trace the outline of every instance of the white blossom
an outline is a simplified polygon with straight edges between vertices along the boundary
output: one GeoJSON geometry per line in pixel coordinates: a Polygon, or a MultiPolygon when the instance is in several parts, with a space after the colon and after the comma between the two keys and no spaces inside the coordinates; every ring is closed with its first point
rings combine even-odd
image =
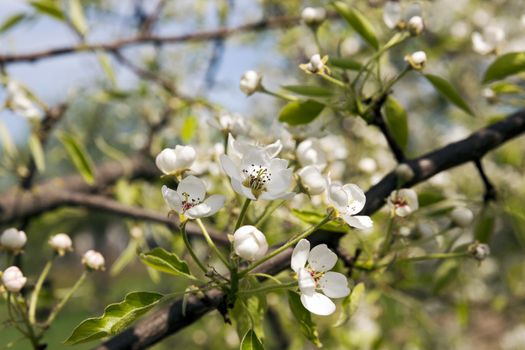
{"type": "Polygon", "coordinates": [[[320,54],[315,54],[313,55],[312,55],[309,62],[304,64],[300,64],[300,68],[307,73],[312,74],[318,74],[316,73],[324,74],[325,72],[329,72],[329,70],[326,64],[328,60],[328,56],[321,57],[320,54]]]}
{"type": "Polygon", "coordinates": [[[216,194],[206,198],[206,186],[203,180],[191,175],[181,180],[176,191],[170,189],[166,186],[162,186],[162,194],[166,202],[171,209],[184,216],[190,219],[196,219],[213,215],[224,206],[225,199],[224,195],[216,194]]]}
{"type": "Polygon", "coordinates": [[[497,26],[492,25],[484,27],[482,33],[474,32],[471,37],[474,51],[482,55],[486,55],[497,52],[501,47],[505,39],[505,33],[503,29],[497,26]]]}
{"type": "Polygon", "coordinates": [[[424,23],[422,17],[418,16],[413,16],[408,20],[407,24],[407,28],[412,35],[419,35],[423,32],[424,28],[424,23]]]}
{"type": "Polygon", "coordinates": [[[316,195],[320,194],[324,192],[326,188],[326,180],[324,176],[323,176],[318,168],[312,165],[307,166],[302,168],[297,171],[297,175],[299,176],[302,186],[307,190],[310,195],[316,195]]]}
{"type": "Polygon", "coordinates": [[[421,70],[425,67],[427,60],[427,56],[425,52],[423,51],[418,51],[406,56],[405,55],[405,60],[413,69],[417,70],[421,70]]]}
{"type": "Polygon", "coordinates": [[[241,114],[235,113],[231,114],[222,112],[218,117],[209,120],[209,124],[215,128],[226,133],[231,133],[235,135],[243,134],[247,134],[250,128],[245,119],[241,114]]]}
{"type": "Polygon", "coordinates": [[[373,222],[369,216],[360,215],[356,215],[363,209],[366,202],[366,196],[360,187],[354,184],[348,184],[342,185],[339,183],[329,181],[327,193],[328,201],[337,211],[337,215],[343,219],[349,226],[361,229],[369,229],[373,227],[373,222]]]}
{"type": "Polygon", "coordinates": [[[84,255],[82,259],[82,264],[84,264],[88,269],[95,270],[104,270],[105,268],[105,260],[102,254],[96,251],[92,250],[88,250],[84,255]]]}
{"type": "Polygon", "coordinates": [[[253,70],[250,70],[245,72],[242,76],[240,80],[240,90],[248,96],[249,96],[261,89],[261,82],[262,78],[257,72],[253,70]]]}
{"type": "Polygon", "coordinates": [[[10,292],[17,293],[23,288],[27,281],[27,278],[23,274],[21,270],[16,266],[9,266],[2,274],[2,282],[6,289],[10,292]]]}
{"type": "Polygon", "coordinates": [[[280,151],[282,147],[281,143],[277,142],[264,147],[254,146],[236,141],[230,134],[228,155],[220,155],[220,161],[222,166],[227,175],[231,178],[231,183],[235,192],[252,200],[256,200],[260,198],[265,200],[286,199],[293,197],[294,193],[288,191],[292,183],[292,169],[288,169],[288,161],[275,157],[280,151]]]}
{"type": "Polygon", "coordinates": [[[374,173],[377,169],[377,165],[376,161],[373,158],[367,157],[360,159],[358,163],[358,168],[362,171],[366,173],[374,173]]]}
{"type": "Polygon", "coordinates": [[[321,170],[325,168],[327,162],[326,155],[322,148],[321,144],[319,140],[315,138],[308,138],[300,143],[297,147],[296,153],[299,163],[303,166],[313,165],[321,170]]]}
{"type": "Polygon", "coordinates": [[[310,242],[305,239],[301,239],[294,249],[291,260],[291,267],[293,271],[297,273],[301,301],[304,307],[309,311],[315,314],[324,316],[332,314],[335,310],[336,306],[330,298],[342,298],[348,295],[350,292],[347,279],[344,274],[330,271],[335,265],[337,261],[337,255],[330,250],[325,244],[318,245],[310,250],[310,242]]]}
{"type": "Polygon", "coordinates": [[[0,246],[13,252],[16,253],[20,252],[25,245],[27,241],[27,237],[24,231],[20,231],[15,228],[9,228],[4,231],[0,237],[0,246]]]}
{"type": "Polygon", "coordinates": [[[305,7],[301,13],[301,17],[305,24],[314,26],[319,25],[326,19],[326,11],[324,8],[320,7],[315,8],[311,7],[305,7]]]}
{"type": "Polygon", "coordinates": [[[40,119],[43,115],[42,111],[38,109],[34,102],[30,99],[26,91],[18,82],[11,80],[7,85],[7,94],[6,103],[8,107],[16,113],[26,118],[31,119],[40,119]]]}
{"type": "Polygon", "coordinates": [[[233,244],[235,253],[239,256],[249,261],[254,261],[263,257],[266,253],[268,249],[268,244],[264,234],[254,226],[249,225],[245,225],[236,230],[233,236],[233,244]]]}
{"type": "Polygon", "coordinates": [[[419,208],[417,193],[411,189],[399,189],[401,190],[396,190],[391,193],[388,199],[388,204],[393,214],[398,216],[403,217],[407,216],[419,208]]]}
{"type": "Polygon", "coordinates": [[[158,168],[166,175],[177,175],[184,172],[190,168],[194,162],[196,158],[196,152],[194,148],[190,146],[175,145],[177,146],[174,149],[168,148],[162,150],[157,156],[155,162],[158,168]]]}
{"type": "Polygon", "coordinates": [[[471,210],[467,208],[463,207],[456,207],[450,214],[451,220],[452,218],[453,223],[460,227],[468,227],[472,222],[474,218],[474,216],[471,210]]]}
{"type": "Polygon", "coordinates": [[[55,251],[61,256],[63,256],[67,251],[71,251],[73,250],[72,245],[72,241],[70,237],[66,234],[64,233],[59,233],[59,234],[51,236],[48,242],[54,251],[55,251]]]}

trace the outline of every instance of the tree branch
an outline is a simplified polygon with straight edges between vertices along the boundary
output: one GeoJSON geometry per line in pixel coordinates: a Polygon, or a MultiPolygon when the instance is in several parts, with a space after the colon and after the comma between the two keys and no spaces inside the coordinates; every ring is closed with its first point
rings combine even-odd
{"type": "Polygon", "coordinates": [[[494,200],[496,200],[497,196],[497,192],[494,185],[492,183],[486,174],[482,165],[481,158],[480,159],[476,159],[474,162],[479,174],[482,181],[485,187],[484,201],[487,202],[494,200]]]}
{"type": "MultiPolygon", "coordinates": [[[[502,121],[480,130],[472,134],[464,140],[456,142],[407,162],[414,172],[414,177],[406,183],[405,187],[413,186],[441,172],[462,164],[479,159],[488,152],[496,148],[505,142],[525,132],[525,110],[520,110],[502,121]]],[[[175,333],[196,321],[205,314],[218,306],[223,297],[221,292],[215,290],[207,293],[205,298],[198,298],[194,296],[186,302],[186,313],[182,313],[183,300],[178,300],[146,317],[135,326],[115,336],[95,349],[101,350],[140,349],[146,348],[175,333]]],[[[389,194],[396,189],[397,179],[394,170],[366,192],[367,203],[362,212],[365,215],[371,215],[382,207],[389,194]]],[[[289,267],[292,250],[290,248],[261,265],[256,271],[275,274],[289,267]]],[[[342,236],[332,234],[328,235],[320,231],[315,233],[309,238],[313,244],[324,242],[328,239],[337,240],[342,236]]]]}

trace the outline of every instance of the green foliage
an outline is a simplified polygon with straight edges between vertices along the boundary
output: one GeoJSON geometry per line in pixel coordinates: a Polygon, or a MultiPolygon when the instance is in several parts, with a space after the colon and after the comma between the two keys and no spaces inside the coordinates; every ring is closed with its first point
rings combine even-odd
{"type": "Polygon", "coordinates": [[[315,97],[327,97],[332,95],[333,91],[327,88],[320,86],[295,85],[287,85],[285,86],[281,86],[285,89],[300,95],[315,97]]]}
{"type": "Polygon", "coordinates": [[[316,101],[312,100],[308,100],[304,101],[293,101],[284,106],[280,113],[279,117],[279,121],[286,123],[290,125],[296,125],[307,124],[311,122],[318,117],[325,107],[325,105],[316,101]]]}
{"type": "MultiPolygon", "coordinates": [[[[316,212],[302,210],[292,209],[292,212],[296,217],[305,222],[312,225],[316,225],[324,219],[325,215],[320,214],[316,212]]],[[[328,231],[334,232],[343,233],[347,232],[348,230],[345,224],[339,223],[340,222],[331,221],[321,226],[321,229],[328,231]]]]}
{"type": "Polygon", "coordinates": [[[143,253],[140,254],[140,258],[144,264],[153,268],[156,270],[167,273],[173,275],[185,277],[191,279],[196,279],[191,274],[187,264],[184,260],[182,260],[175,254],[167,251],[162,248],[158,247],[149,252],[143,253]]]}
{"type": "Polygon", "coordinates": [[[7,18],[0,26],[0,34],[4,33],[15,27],[15,26],[23,21],[26,17],[27,16],[23,13],[17,13],[7,18]]]}
{"type": "Polygon", "coordinates": [[[495,210],[490,203],[486,203],[483,207],[480,214],[478,215],[476,225],[474,231],[474,238],[480,242],[485,243],[489,242],[491,236],[493,232],[495,224],[495,210]]]}
{"type": "Polygon", "coordinates": [[[72,135],[62,132],[59,137],[68,154],[70,159],[74,165],[77,170],[88,184],[94,184],[95,180],[93,169],[93,162],[84,146],[72,135]]]}
{"type": "Polygon", "coordinates": [[[340,1],[335,1],[333,5],[335,9],[366,42],[375,49],[379,49],[379,43],[372,26],[365,16],[356,9],[347,6],[344,2],[340,1]]]}
{"type": "Polygon", "coordinates": [[[334,327],[340,326],[346,323],[353,315],[356,311],[361,301],[364,296],[365,290],[365,285],[361,282],[354,287],[352,291],[348,296],[343,299],[342,306],[343,311],[340,315],[339,319],[334,327]]]}
{"type": "Polygon", "coordinates": [[[119,333],[152,308],[162,299],[163,295],[158,293],[148,292],[132,292],[126,296],[124,301],[119,303],[111,304],[105,309],[104,314],[100,317],[87,319],[81,323],[74,329],[72,334],[64,343],[70,345],[91,341],[119,333]]]}
{"type": "Polygon", "coordinates": [[[446,80],[438,76],[430,74],[424,74],[424,76],[433,86],[440,94],[450,102],[467,113],[473,116],[476,114],[473,111],[453,86],[446,80]]]}
{"type": "Polygon", "coordinates": [[[258,338],[256,334],[253,330],[249,330],[242,339],[240,349],[243,350],[263,350],[264,348],[261,342],[258,338]]]}
{"type": "Polygon", "coordinates": [[[88,29],[88,25],[85,17],[83,8],[80,0],[68,0],[69,8],[69,14],[71,23],[77,32],[83,36],[87,33],[88,29]]]}
{"type": "Polygon", "coordinates": [[[42,145],[38,137],[34,134],[32,134],[29,139],[29,148],[37,169],[40,173],[41,172],[45,171],[45,155],[43,150],[42,145]]]}
{"type": "Polygon", "coordinates": [[[332,66],[344,69],[359,71],[363,66],[362,64],[354,60],[349,58],[335,57],[330,57],[328,63],[332,66]]]}
{"type": "Polygon", "coordinates": [[[63,11],[60,6],[60,3],[54,0],[36,0],[29,3],[37,12],[51,17],[56,19],[60,21],[65,21],[66,19],[63,11]]]}
{"type": "Polygon", "coordinates": [[[110,57],[105,53],[101,51],[97,51],[97,57],[102,69],[109,80],[111,84],[111,85],[114,89],[117,87],[117,83],[115,74],[111,64],[110,57]]]}
{"type": "MultiPolygon", "coordinates": [[[[247,331],[252,330],[255,332],[259,339],[264,339],[264,330],[263,326],[264,318],[267,309],[266,296],[265,294],[255,294],[253,295],[240,295],[237,300],[234,307],[230,312],[232,318],[235,322],[239,336],[245,335],[247,331]]],[[[254,278],[250,278],[243,284],[243,288],[248,288],[252,289],[261,284],[254,278]]]]}
{"type": "Polygon", "coordinates": [[[180,136],[182,141],[185,143],[189,143],[193,138],[198,128],[199,124],[198,125],[198,120],[195,116],[191,115],[185,118],[183,124],[181,128],[181,132],[180,136]]]}
{"type": "Polygon", "coordinates": [[[408,142],[409,134],[407,113],[401,104],[393,97],[389,96],[384,106],[385,112],[385,119],[386,123],[394,138],[398,144],[402,149],[406,149],[408,142]]]}
{"type": "Polygon", "coordinates": [[[320,340],[316,325],[312,321],[310,312],[305,309],[302,304],[300,298],[299,294],[295,292],[289,291],[288,294],[288,300],[289,306],[295,318],[299,325],[302,334],[314,344],[318,347],[322,347],[322,344],[320,340]]]}
{"type": "Polygon", "coordinates": [[[488,83],[496,80],[500,80],[523,71],[525,71],[525,52],[517,52],[505,54],[496,58],[487,69],[483,78],[483,83],[488,83]]]}

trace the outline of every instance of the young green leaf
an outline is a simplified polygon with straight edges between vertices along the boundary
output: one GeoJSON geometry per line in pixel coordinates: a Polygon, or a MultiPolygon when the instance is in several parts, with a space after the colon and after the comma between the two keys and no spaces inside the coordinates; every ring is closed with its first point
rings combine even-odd
{"type": "Polygon", "coordinates": [[[341,326],[349,320],[356,311],[361,301],[365,291],[365,285],[361,282],[353,288],[351,294],[344,298],[342,304],[343,311],[340,316],[339,319],[334,326],[335,327],[341,326]]]}
{"type": "Polygon", "coordinates": [[[429,74],[424,74],[425,77],[441,95],[447,99],[452,103],[470,115],[475,116],[474,112],[457,91],[448,81],[438,76],[433,75],[429,74]]]}
{"type": "Polygon", "coordinates": [[[70,20],[73,26],[77,32],[83,36],[87,33],[88,27],[83,8],[80,0],[69,0],[69,12],[70,20]]]}
{"type": "MultiPolygon", "coordinates": [[[[292,209],[292,213],[298,218],[304,222],[310,224],[315,225],[322,221],[325,217],[325,215],[320,214],[316,212],[292,209]]],[[[320,227],[321,229],[332,232],[337,232],[344,233],[348,231],[346,225],[335,222],[329,222],[320,227]]]]}
{"type": "Polygon", "coordinates": [[[332,95],[333,91],[324,87],[320,86],[295,85],[287,85],[281,87],[287,90],[300,95],[316,97],[327,97],[332,95]]]}
{"type": "Polygon", "coordinates": [[[295,292],[289,291],[288,294],[288,298],[289,306],[292,312],[299,325],[301,331],[305,337],[311,341],[314,345],[318,347],[322,347],[316,325],[312,322],[310,312],[305,309],[301,302],[299,294],[295,292]]]}
{"type": "Polygon", "coordinates": [[[296,125],[307,124],[311,122],[318,117],[323,110],[325,105],[316,101],[312,100],[308,100],[304,101],[293,101],[284,106],[280,113],[279,117],[279,121],[287,123],[290,125],[296,125]]]}
{"type": "Polygon", "coordinates": [[[7,32],[27,17],[25,15],[24,13],[17,13],[7,18],[0,26],[0,34],[7,32]]]}
{"type": "Polygon", "coordinates": [[[365,16],[356,9],[351,8],[341,1],[337,1],[333,3],[335,9],[365,41],[375,49],[379,49],[379,43],[372,26],[365,16]]]}
{"type": "Polygon", "coordinates": [[[31,154],[37,168],[38,172],[42,173],[45,169],[45,157],[41,142],[40,141],[38,137],[34,134],[32,134],[29,139],[29,146],[31,154]]]}
{"type": "Polygon", "coordinates": [[[384,106],[385,114],[385,121],[389,130],[392,134],[395,140],[398,144],[403,150],[407,148],[409,134],[407,113],[401,104],[393,97],[389,96],[384,106]]]}
{"type": "Polygon", "coordinates": [[[330,57],[328,63],[330,65],[334,67],[351,70],[358,71],[362,68],[363,65],[361,63],[349,58],[335,57],[330,57]]]}
{"type": "Polygon", "coordinates": [[[495,211],[491,204],[487,203],[482,209],[480,214],[477,217],[477,222],[474,229],[474,235],[475,239],[482,243],[488,243],[493,232],[495,224],[495,211]]]}
{"type": "Polygon", "coordinates": [[[63,22],[66,18],[58,2],[51,0],[30,1],[30,5],[39,13],[47,15],[56,19],[63,22]]]}
{"type": "Polygon", "coordinates": [[[3,122],[0,121],[0,140],[2,148],[2,153],[3,155],[7,155],[12,158],[17,156],[18,152],[15,144],[12,139],[9,131],[3,122]]]}
{"type": "Polygon", "coordinates": [[[104,52],[102,51],[97,51],[97,57],[102,69],[109,80],[113,88],[117,88],[117,82],[116,77],[113,70],[109,56],[104,52]]]}
{"type": "Polygon", "coordinates": [[[130,239],[130,240],[127,246],[115,261],[111,267],[110,272],[110,276],[115,276],[119,274],[122,270],[134,260],[136,259],[137,255],[137,249],[139,246],[137,239],[130,239]]]}
{"type": "Polygon", "coordinates": [[[86,342],[117,334],[126,328],[141,316],[147,312],[157,304],[164,295],[152,292],[132,292],[126,296],[123,302],[112,304],[106,307],[104,314],[100,317],[86,319],[75,328],[70,336],[64,343],[68,345],[72,345],[86,342]]]}
{"type": "Polygon", "coordinates": [[[87,152],[85,148],[76,138],[71,135],[66,133],[62,133],[59,137],[60,140],[64,146],[71,160],[76,168],[84,179],[88,184],[93,184],[95,181],[93,170],[93,163],[87,152]]]}
{"type": "MultiPolygon", "coordinates": [[[[261,293],[250,295],[242,294],[238,297],[232,310],[230,308],[230,316],[234,320],[236,327],[239,336],[245,335],[248,330],[253,330],[260,339],[263,340],[264,334],[264,327],[263,327],[265,316],[267,309],[266,296],[261,293]]],[[[260,287],[261,283],[253,276],[249,276],[241,281],[240,289],[254,289],[260,287]]]]}
{"type": "Polygon", "coordinates": [[[525,71],[525,52],[516,52],[512,53],[508,53],[500,56],[495,59],[487,69],[483,78],[483,83],[486,83],[502,79],[520,72],[525,71]]]}
{"type": "Polygon", "coordinates": [[[198,120],[195,116],[191,115],[186,117],[181,128],[180,137],[181,135],[181,140],[185,143],[189,143],[192,139],[196,132],[198,128],[198,120]]]}
{"type": "Polygon", "coordinates": [[[244,336],[241,342],[241,346],[240,347],[241,350],[264,350],[264,348],[261,342],[258,338],[254,331],[250,329],[244,336]]]}
{"type": "Polygon", "coordinates": [[[167,251],[162,248],[158,247],[146,253],[140,254],[140,258],[144,264],[153,268],[159,271],[167,273],[172,275],[181,276],[191,279],[195,279],[191,274],[188,267],[187,263],[183,260],[182,260],[175,254],[167,251]]]}

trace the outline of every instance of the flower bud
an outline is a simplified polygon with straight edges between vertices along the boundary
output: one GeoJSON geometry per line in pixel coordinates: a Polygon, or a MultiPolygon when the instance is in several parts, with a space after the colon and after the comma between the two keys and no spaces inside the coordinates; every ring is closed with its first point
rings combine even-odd
{"type": "Polygon", "coordinates": [[[305,24],[309,25],[310,26],[317,26],[321,24],[326,18],[326,10],[323,8],[317,8],[307,7],[301,12],[301,17],[305,24]]]}
{"type": "Polygon", "coordinates": [[[2,275],[2,282],[6,289],[10,292],[17,293],[23,288],[26,283],[27,279],[23,274],[21,270],[16,266],[11,266],[4,271],[2,275]]]}
{"type": "Polygon", "coordinates": [[[92,250],[88,250],[84,255],[82,259],[82,264],[84,264],[88,269],[95,270],[104,270],[105,268],[105,260],[102,254],[96,251],[92,250]]]}
{"type": "Polygon", "coordinates": [[[418,16],[414,16],[409,19],[409,20],[407,24],[407,28],[411,34],[411,35],[416,36],[420,35],[424,29],[424,23],[422,17],[418,16]]]}
{"type": "Polygon", "coordinates": [[[405,60],[413,69],[418,70],[422,70],[424,67],[426,63],[427,59],[426,53],[423,51],[418,51],[416,52],[415,52],[410,55],[405,56],[405,60]]]}
{"type": "Polygon", "coordinates": [[[457,207],[451,212],[450,216],[454,224],[460,227],[467,227],[472,223],[473,219],[473,214],[471,210],[467,208],[461,207],[457,207]]]}
{"type": "Polygon", "coordinates": [[[167,148],[162,150],[157,156],[155,162],[157,166],[164,174],[169,175],[176,175],[181,173],[189,169],[195,160],[196,156],[196,152],[193,147],[189,146],[184,146],[178,145],[173,149],[167,148]]]}
{"type": "Polygon", "coordinates": [[[327,162],[326,155],[322,148],[319,140],[315,138],[308,138],[300,143],[297,147],[296,153],[298,161],[302,166],[313,165],[317,167],[322,170],[326,165],[327,162]]]}
{"type": "Polygon", "coordinates": [[[310,165],[300,169],[297,173],[303,186],[308,192],[308,193],[312,195],[316,195],[320,194],[325,191],[326,185],[326,180],[317,167],[310,165]]]}
{"type": "Polygon", "coordinates": [[[484,97],[489,104],[493,104],[497,102],[498,99],[496,94],[494,90],[488,87],[482,90],[482,92],[483,97],[484,97]]]}
{"type": "Polygon", "coordinates": [[[233,240],[234,250],[237,255],[249,261],[254,261],[259,259],[263,257],[266,253],[268,249],[268,245],[264,234],[255,227],[250,225],[245,225],[236,230],[233,236],[233,240]]]}
{"type": "Polygon", "coordinates": [[[469,246],[468,249],[469,252],[476,260],[481,261],[487,258],[490,254],[490,248],[487,244],[481,243],[480,243],[476,241],[469,246]]]}
{"type": "Polygon", "coordinates": [[[395,170],[395,172],[398,178],[404,183],[408,182],[409,181],[414,177],[414,173],[410,166],[406,165],[408,164],[403,163],[403,164],[398,165],[395,170]]]}
{"type": "Polygon", "coordinates": [[[253,70],[249,70],[244,73],[241,78],[240,83],[240,90],[248,96],[249,96],[256,92],[260,90],[262,86],[261,83],[262,78],[257,72],[253,70]]]}
{"type": "Polygon", "coordinates": [[[377,169],[377,164],[375,160],[372,158],[367,157],[360,159],[358,163],[358,167],[362,172],[369,173],[369,174],[375,172],[377,169]]]}
{"type": "Polygon", "coordinates": [[[24,231],[20,231],[15,228],[9,228],[4,231],[0,237],[0,245],[5,248],[15,253],[19,253],[25,245],[27,241],[27,237],[24,231]]]}
{"type": "Polygon", "coordinates": [[[49,241],[48,242],[54,251],[61,256],[62,256],[68,251],[73,251],[71,238],[66,234],[64,233],[60,233],[58,234],[50,237],[49,241]]]}

